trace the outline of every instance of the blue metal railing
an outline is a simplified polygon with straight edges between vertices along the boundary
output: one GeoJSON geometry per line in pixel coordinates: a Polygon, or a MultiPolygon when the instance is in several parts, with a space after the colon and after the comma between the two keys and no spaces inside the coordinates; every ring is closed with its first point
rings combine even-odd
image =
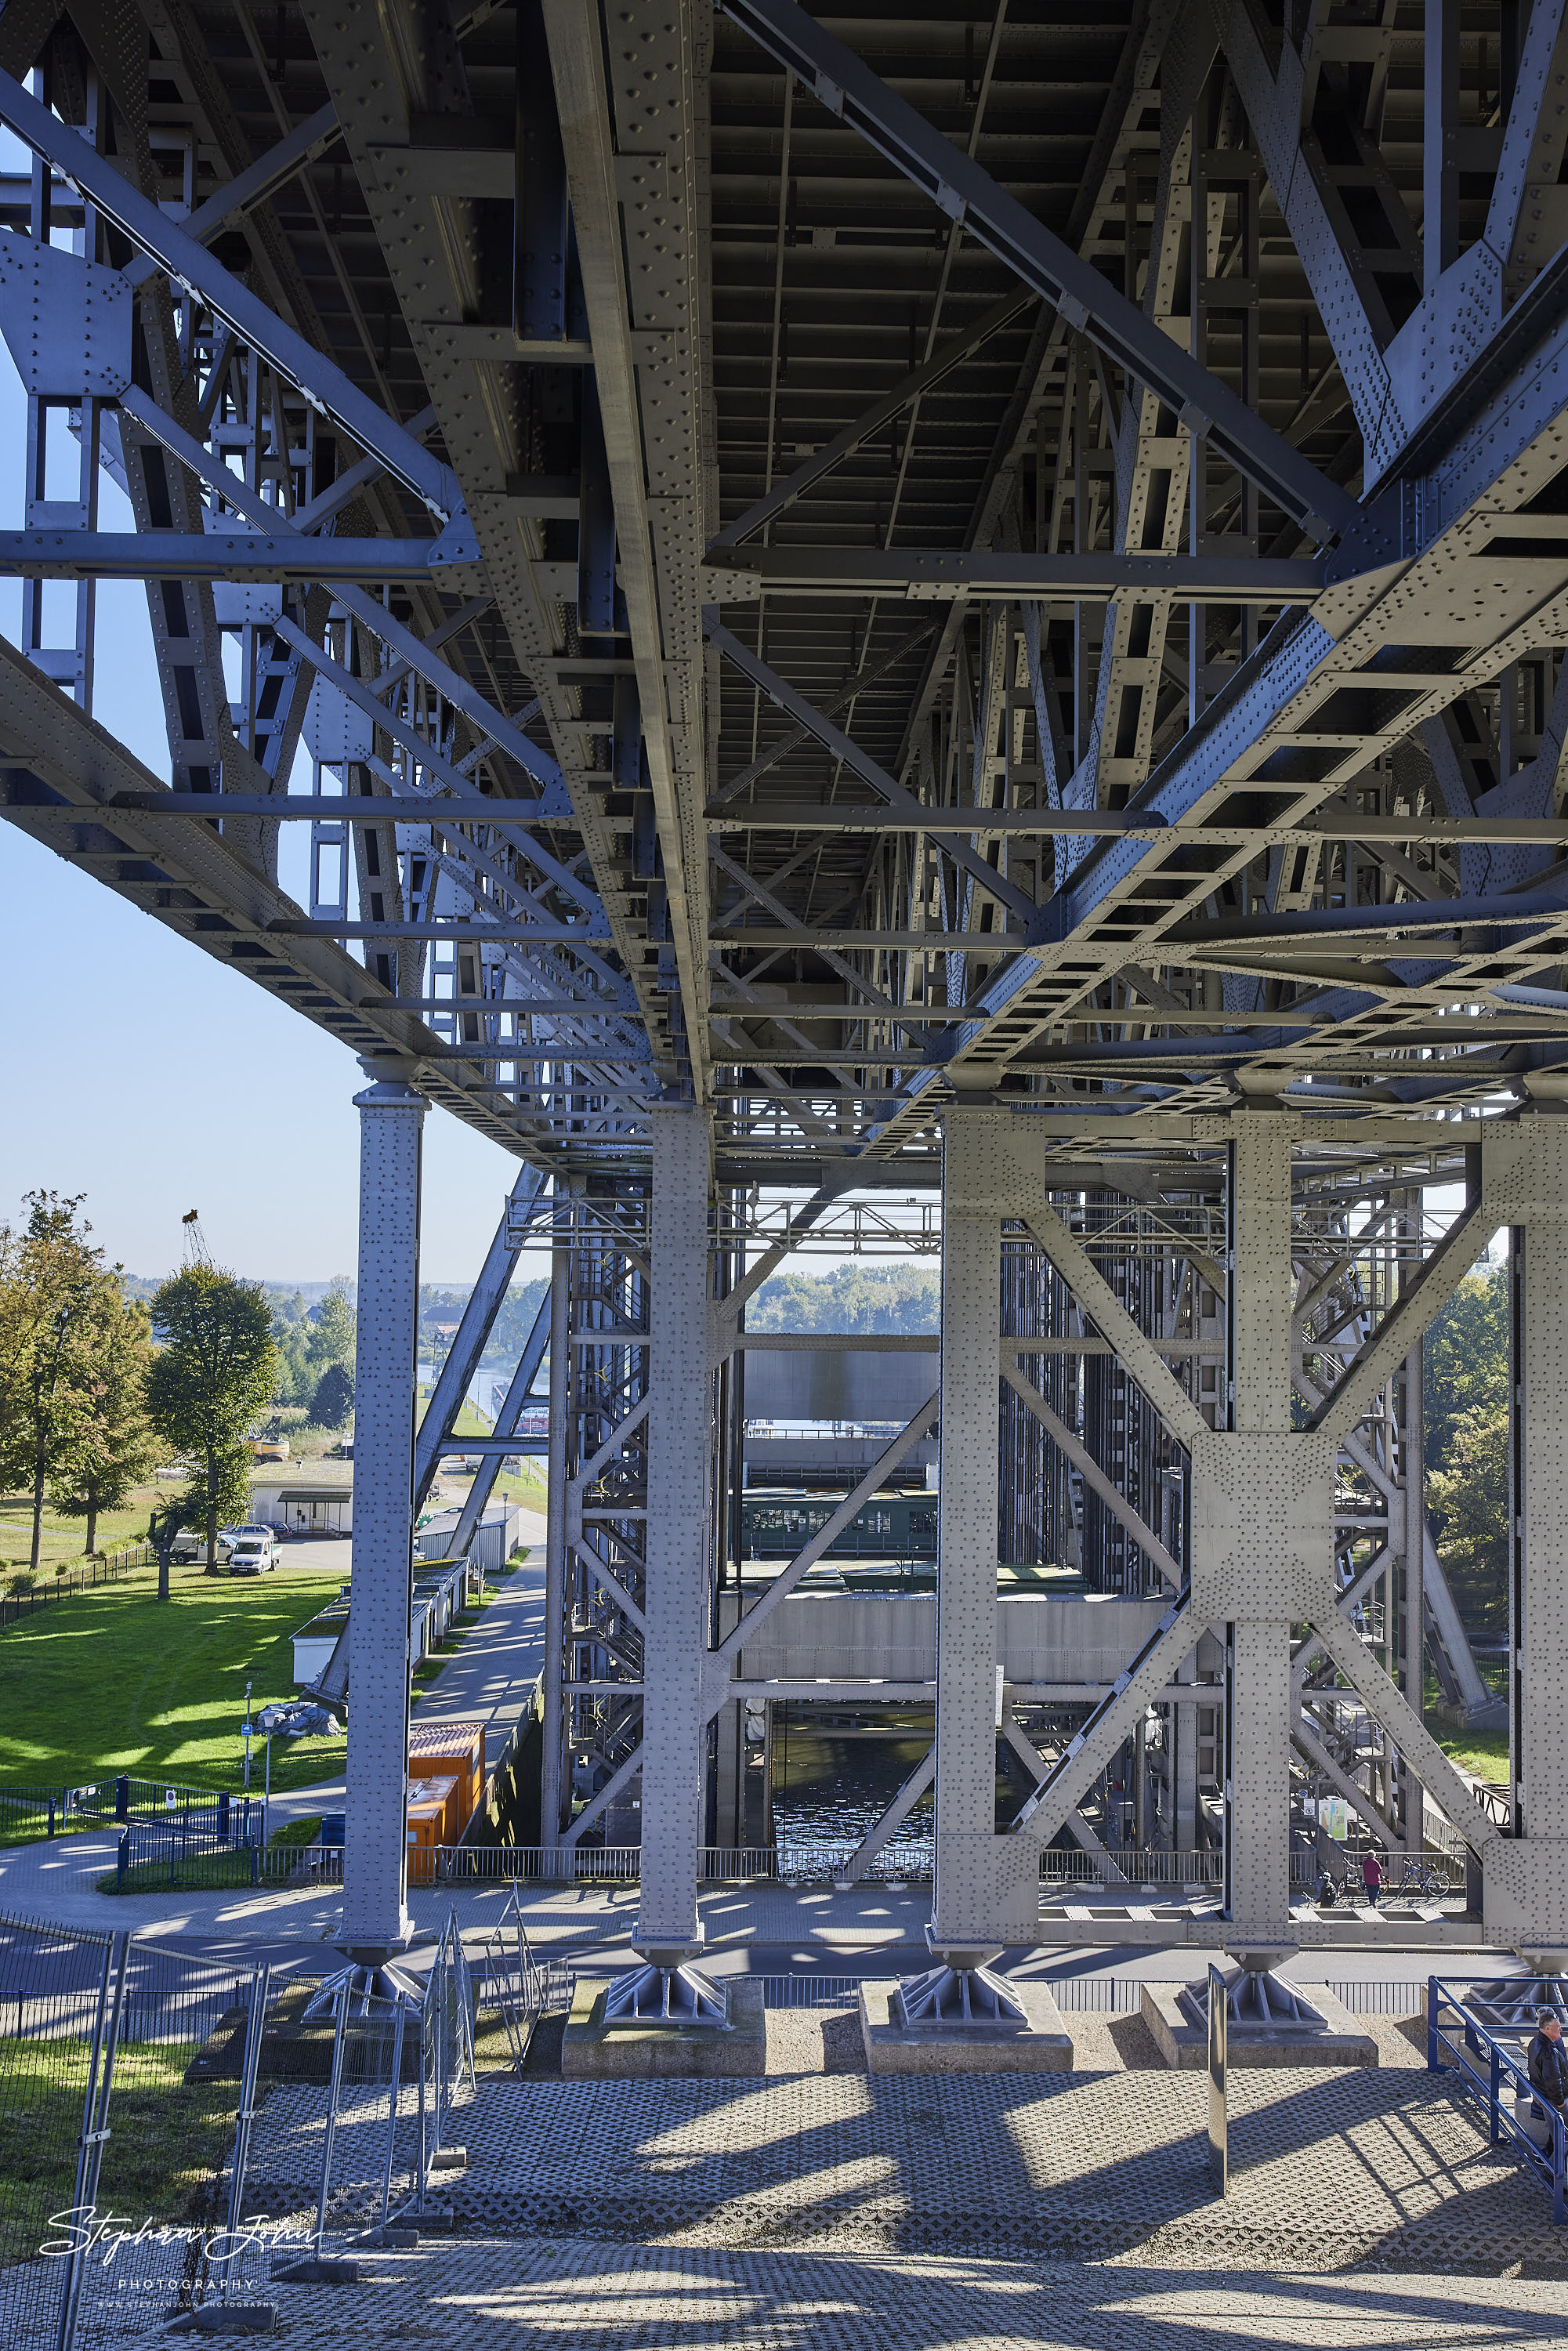
{"type": "Polygon", "coordinates": [[[1524,2062],[1476,2012],[1480,2006],[1496,2011],[1500,1995],[1508,1998],[1521,1990],[1517,1981],[1457,1985],[1428,1979],[1427,2016],[1427,2063],[1429,2072],[1453,2072],[1458,2088],[1478,2098],[1488,2109],[1491,2145],[1511,2142],[1528,2168],[1551,2192],[1553,2225],[1568,2222],[1568,2126],[1563,2115],[1536,2095],[1524,2062]],[[1546,2123],[1545,2145],[1533,2137],[1513,2109],[1521,2095],[1525,2100],[1524,2114],[1538,2127],[1546,2123]]]}

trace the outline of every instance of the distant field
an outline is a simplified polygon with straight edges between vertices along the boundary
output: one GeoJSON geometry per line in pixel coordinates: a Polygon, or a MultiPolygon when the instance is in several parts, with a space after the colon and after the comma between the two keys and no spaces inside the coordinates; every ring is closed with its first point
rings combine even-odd
{"type": "MultiPolygon", "coordinates": [[[[159,1604],[150,1577],[97,1588],[0,1632],[0,1783],[84,1783],[118,1771],[236,1789],[242,1784],[242,1721],[246,1680],[252,1679],[254,1707],[294,1695],[290,1635],[340,1589],[337,1563],[329,1572],[287,1572],[241,1583],[176,1569],[168,1604],[159,1604]]],[[[337,1739],[280,1743],[274,1756],[272,1783],[277,1790],[308,1785],[343,1771],[345,1741],[337,1739]]],[[[256,1742],[252,1785],[261,1787],[262,1752],[256,1742]]]]}

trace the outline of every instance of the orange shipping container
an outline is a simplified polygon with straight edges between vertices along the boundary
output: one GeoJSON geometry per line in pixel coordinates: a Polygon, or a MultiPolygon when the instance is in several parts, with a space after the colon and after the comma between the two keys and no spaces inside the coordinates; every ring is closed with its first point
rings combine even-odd
{"type": "Polygon", "coordinates": [[[430,1777],[411,1781],[407,1806],[408,1876],[410,1885],[430,1885],[435,1881],[436,1853],[441,1846],[456,1842],[451,1832],[451,1823],[455,1812],[458,1782],[455,1776],[430,1777]]]}
{"type": "Polygon", "coordinates": [[[452,1775],[457,1782],[458,1796],[453,1817],[452,1834],[444,1841],[456,1844],[462,1835],[483,1792],[486,1726],[483,1721],[461,1720],[412,1724],[409,1738],[408,1769],[411,1779],[423,1781],[452,1775]]]}

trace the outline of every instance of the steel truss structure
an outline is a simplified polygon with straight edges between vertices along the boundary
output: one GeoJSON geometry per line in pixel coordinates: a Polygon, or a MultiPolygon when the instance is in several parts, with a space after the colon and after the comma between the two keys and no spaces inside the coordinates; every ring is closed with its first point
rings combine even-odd
{"type": "Polygon", "coordinates": [[[1568,1947],[1562,1658],[1568,1625],[1568,5],[1545,0],[1141,0],[810,14],[789,0],[8,0],[0,10],[0,323],[28,401],[23,528],[0,535],[0,569],[23,580],[21,643],[0,646],[0,804],[6,820],[341,1040],[365,1066],[347,1941],[374,1956],[405,1933],[401,1808],[410,1503],[427,1490],[524,1239],[549,1237],[553,1279],[466,1511],[469,1531],[549,1353],[550,1472],[543,1843],[643,1833],[643,1944],[671,1969],[697,1949],[700,1850],[744,1841],[744,1726],[792,1695],[936,1704],[936,1747],[847,1866],[856,1875],[936,1778],[936,1947],[959,1955],[1036,1936],[1042,1849],[1221,1840],[1223,1905],[1183,1931],[1257,1950],[1321,1931],[1291,1914],[1291,1822],[1327,1792],[1396,1849],[1448,1824],[1501,1941],[1568,1947]],[[941,1382],[807,1547],[760,1591],[739,1579],[747,1301],[796,1249],[850,1230],[934,1247],[940,1192],[941,1382]],[[1426,1528],[1418,1464],[1422,1332],[1500,1227],[1516,1270],[1511,1789],[1485,1811],[1422,1725],[1427,1666],[1461,1710],[1488,1701],[1426,1528]],[[926,1665],[790,1680],[766,1644],[839,1527],[940,1423],[939,1627],[926,1665]],[[412,1415],[421,1120],[434,1103],[505,1145],[523,1166],[418,1445],[412,1415]],[[999,1562],[1071,1563],[1136,1626],[1113,1675],[1009,1670],[999,1562]],[[169,742],[167,782],[119,742],[95,673],[96,582],[143,580],[169,742]],[[998,1752],[1022,1782],[1014,1817],[996,1809],[998,1752]]]}

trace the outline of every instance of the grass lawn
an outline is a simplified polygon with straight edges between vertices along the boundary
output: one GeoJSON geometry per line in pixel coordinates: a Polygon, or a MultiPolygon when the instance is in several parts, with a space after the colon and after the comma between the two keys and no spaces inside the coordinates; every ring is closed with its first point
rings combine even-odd
{"type": "Polygon", "coordinates": [[[1432,1726],[1443,1750],[1477,1779],[1506,1782],[1509,1775],[1510,1744],[1507,1731],[1461,1730],[1444,1726],[1432,1726]]]}
{"type": "MultiPolygon", "coordinates": [[[[89,1591],[0,1633],[0,1783],[87,1783],[120,1771],[237,1791],[242,1783],[244,1694],[250,1678],[253,1707],[294,1697],[291,1635],[340,1589],[340,1573],[287,1571],[252,1580],[205,1577],[199,1569],[173,1571],[169,1604],[158,1603],[154,1580],[141,1577],[89,1591]]],[[[275,1791],[300,1787],[343,1772],[346,1743],[340,1738],[277,1743],[271,1779],[275,1791]]],[[[251,1792],[260,1793],[264,1779],[262,1744],[253,1748],[251,1792]]]]}
{"type": "MultiPolygon", "coordinates": [[[[162,1508],[178,1487],[149,1486],[135,1489],[124,1509],[100,1514],[95,1538],[100,1552],[145,1540],[152,1508],[162,1508]]],[[[0,1494],[0,1583],[11,1566],[26,1567],[30,1561],[31,1531],[31,1496],[15,1490],[0,1494]]],[[[58,1562],[77,1563],[84,1557],[86,1520],[65,1520],[47,1505],[43,1517],[40,1573],[51,1575],[58,1562]]]]}
{"type": "MultiPolygon", "coordinates": [[[[183,2077],[196,2052],[195,2043],[126,2045],[116,2055],[110,2117],[111,2132],[104,2155],[99,2201],[101,2208],[142,2217],[183,2218],[192,2213],[214,2173],[234,2130],[239,2085],[221,2080],[186,2084],[183,2077]]],[[[0,2053],[0,2175],[10,2191],[0,2202],[0,2262],[26,2256],[49,2237],[48,2215],[71,2206],[89,2051],[87,2040],[9,2040],[0,2053]]]]}

